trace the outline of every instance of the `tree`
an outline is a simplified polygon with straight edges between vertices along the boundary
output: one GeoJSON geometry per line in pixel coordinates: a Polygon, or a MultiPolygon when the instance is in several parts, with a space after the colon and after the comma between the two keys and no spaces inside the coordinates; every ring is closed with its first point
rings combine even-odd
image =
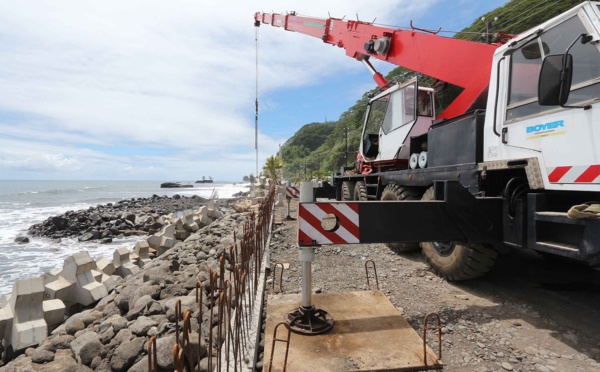
{"type": "Polygon", "coordinates": [[[266,162],[263,168],[265,175],[272,179],[274,183],[279,183],[279,175],[280,171],[283,167],[283,163],[279,157],[274,154],[266,159],[266,162]]]}

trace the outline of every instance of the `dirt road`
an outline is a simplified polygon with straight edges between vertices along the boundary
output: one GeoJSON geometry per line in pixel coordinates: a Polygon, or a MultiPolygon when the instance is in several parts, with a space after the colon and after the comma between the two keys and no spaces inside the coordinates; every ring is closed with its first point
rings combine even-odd
{"type": "MultiPolygon", "coordinates": [[[[483,278],[466,282],[448,282],[434,275],[429,269],[420,252],[402,255],[397,255],[381,244],[320,247],[316,249],[316,260],[313,264],[313,290],[325,292],[353,291],[366,288],[365,261],[372,260],[376,263],[380,290],[384,293],[415,329],[421,332],[423,318],[427,313],[436,312],[441,316],[443,324],[443,361],[448,371],[600,371],[600,270],[567,263],[548,260],[533,252],[517,252],[501,257],[491,272],[483,278]]],[[[300,293],[301,270],[296,243],[296,221],[285,221],[274,227],[271,249],[271,262],[290,263],[283,275],[283,285],[285,293],[300,293]]],[[[276,212],[278,217],[286,217],[285,207],[279,207],[276,212]]],[[[291,216],[295,216],[297,204],[293,202],[291,216]]]]}

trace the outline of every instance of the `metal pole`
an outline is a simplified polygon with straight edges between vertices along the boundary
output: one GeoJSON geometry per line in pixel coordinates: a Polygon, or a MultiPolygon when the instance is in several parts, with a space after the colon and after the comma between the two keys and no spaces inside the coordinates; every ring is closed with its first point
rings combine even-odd
{"type": "Polygon", "coordinates": [[[347,127],[344,127],[344,136],[345,146],[344,159],[345,161],[344,166],[347,166],[348,162],[348,132],[347,127]]]}
{"type": "MultiPolygon", "coordinates": [[[[302,263],[302,306],[307,308],[312,306],[312,263],[315,259],[314,248],[310,247],[301,247],[299,251],[300,259],[302,263]]],[[[314,194],[312,182],[302,182],[300,188],[300,195],[299,202],[303,203],[306,202],[314,202],[314,194]]]]}
{"type": "MultiPolygon", "coordinates": [[[[332,317],[324,310],[315,308],[312,302],[312,263],[315,259],[314,247],[299,247],[299,258],[302,263],[302,301],[300,307],[288,313],[285,318],[285,322],[289,325],[292,332],[309,335],[320,334],[328,331],[333,327],[334,321],[332,317]]],[[[313,186],[311,182],[302,182],[300,189],[300,203],[312,202],[314,198],[313,186]]]]}
{"type": "Polygon", "coordinates": [[[255,139],[256,161],[256,177],[259,178],[258,167],[258,109],[259,111],[258,104],[259,82],[258,78],[259,68],[259,29],[260,23],[257,22],[255,25],[255,30],[256,52],[256,85],[255,108],[255,139]]]}
{"type": "Polygon", "coordinates": [[[312,263],[314,260],[314,248],[310,247],[301,247],[299,253],[299,257],[302,264],[302,305],[304,308],[308,308],[312,306],[312,263]]]}

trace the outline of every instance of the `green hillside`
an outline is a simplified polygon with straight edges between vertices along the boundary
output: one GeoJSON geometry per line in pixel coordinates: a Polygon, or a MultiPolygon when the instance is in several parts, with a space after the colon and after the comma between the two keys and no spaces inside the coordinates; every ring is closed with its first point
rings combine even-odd
{"type": "MultiPolygon", "coordinates": [[[[337,121],[331,122],[306,124],[299,130],[282,146],[280,154],[284,164],[284,178],[293,181],[323,178],[339,170],[341,166],[351,164],[354,160],[360,139],[364,114],[368,100],[366,91],[354,105],[344,112],[337,121]],[[347,153],[344,132],[346,127],[347,133],[347,153]]],[[[527,30],[565,11],[582,2],[581,0],[511,0],[502,6],[477,18],[471,25],[455,35],[455,38],[486,42],[488,26],[493,38],[499,32],[510,34],[517,34],[527,30]]],[[[436,93],[437,106],[436,111],[441,112],[460,92],[460,88],[449,86],[441,92],[436,93]]],[[[403,82],[417,74],[398,66],[385,77],[389,80],[394,78],[403,82]]],[[[434,79],[419,75],[419,84],[433,86],[434,79]]]]}

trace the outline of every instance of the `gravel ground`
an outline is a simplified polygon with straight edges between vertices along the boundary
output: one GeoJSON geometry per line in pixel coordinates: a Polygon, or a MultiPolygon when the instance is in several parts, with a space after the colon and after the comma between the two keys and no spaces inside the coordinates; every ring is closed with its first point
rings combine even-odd
{"type": "MultiPolygon", "coordinates": [[[[394,254],[383,244],[323,246],[316,249],[316,259],[313,265],[313,291],[334,292],[363,290],[367,288],[364,265],[367,260],[375,260],[380,289],[415,329],[420,333],[426,313],[435,312],[441,316],[443,328],[442,357],[446,371],[600,371],[600,271],[574,264],[546,260],[532,252],[519,252],[501,257],[492,271],[483,278],[466,282],[448,282],[432,273],[420,252],[402,255],[394,254]]],[[[283,287],[285,293],[301,293],[301,270],[296,243],[296,221],[285,220],[274,228],[271,247],[271,262],[290,263],[283,275],[283,287]]],[[[275,216],[286,217],[286,207],[278,207],[275,216]]],[[[293,201],[290,216],[296,216],[297,202],[293,201]]]]}

